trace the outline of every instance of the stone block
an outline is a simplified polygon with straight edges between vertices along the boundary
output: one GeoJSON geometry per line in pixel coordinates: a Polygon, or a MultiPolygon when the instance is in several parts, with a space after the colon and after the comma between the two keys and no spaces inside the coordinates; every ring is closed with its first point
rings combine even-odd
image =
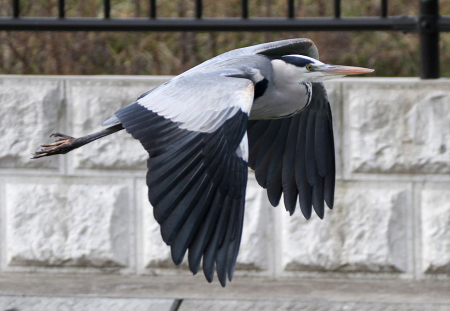
{"type": "Polygon", "coordinates": [[[334,210],[326,210],[325,217],[322,221],[315,215],[308,221],[304,219],[298,209],[292,217],[286,214],[282,217],[282,263],[284,271],[326,271],[349,272],[406,272],[408,268],[407,223],[407,208],[411,206],[411,194],[407,185],[391,184],[380,184],[372,182],[342,182],[337,185],[334,210]]]}
{"type": "Polygon", "coordinates": [[[127,186],[120,185],[85,183],[73,183],[63,179],[57,184],[53,179],[51,183],[41,181],[34,183],[8,183],[5,188],[6,198],[6,232],[7,264],[11,266],[84,267],[96,267],[117,269],[129,265],[129,190],[127,186]]]}
{"type": "MultiPolygon", "coordinates": [[[[114,115],[117,110],[132,103],[143,93],[165,82],[169,78],[143,78],[139,79],[102,77],[98,78],[88,77],[90,78],[67,80],[67,92],[69,106],[68,121],[72,123],[73,136],[77,137],[101,130],[101,124],[114,115]]],[[[148,155],[140,143],[124,131],[121,131],[91,143],[86,146],[72,152],[73,168],[78,169],[145,169],[148,155]]]]}
{"type": "Polygon", "coordinates": [[[344,84],[345,120],[348,142],[348,150],[349,170],[354,173],[391,173],[450,174],[450,81],[425,82],[414,79],[394,80],[374,79],[369,82],[362,80],[344,84]]]}
{"type": "MultiPolygon", "coordinates": [[[[236,271],[266,271],[270,268],[273,258],[273,224],[272,219],[273,207],[271,207],[264,189],[262,189],[256,182],[253,171],[249,171],[249,179],[246,198],[246,209],[244,217],[244,225],[243,232],[239,254],[237,260],[236,271]]],[[[163,268],[172,269],[176,268],[172,261],[169,247],[162,240],[159,225],[153,217],[153,209],[148,200],[147,191],[147,187],[143,186],[142,192],[143,220],[143,239],[142,243],[143,247],[144,264],[145,268],[154,269],[159,269],[163,268]]],[[[187,255],[180,267],[182,269],[187,269],[187,255]]]]}
{"type": "Polygon", "coordinates": [[[428,185],[422,190],[421,197],[421,216],[422,238],[422,272],[429,274],[445,274],[450,275],[450,184],[446,183],[440,185],[432,184],[428,185]]]}
{"type": "Polygon", "coordinates": [[[33,77],[18,77],[2,76],[0,79],[0,146],[0,168],[48,168],[53,169],[58,168],[58,159],[48,159],[30,160],[31,156],[39,147],[42,143],[50,141],[48,137],[58,129],[58,120],[61,114],[62,98],[62,83],[60,79],[53,78],[33,77]]]}

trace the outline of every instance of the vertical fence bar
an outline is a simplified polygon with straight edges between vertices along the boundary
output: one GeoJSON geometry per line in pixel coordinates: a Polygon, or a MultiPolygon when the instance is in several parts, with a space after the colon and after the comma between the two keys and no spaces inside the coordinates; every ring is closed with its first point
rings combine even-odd
{"type": "Polygon", "coordinates": [[[341,16],[341,1],[339,0],[335,0],[334,3],[334,17],[336,18],[340,18],[341,16]]]}
{"type": "Polygon", "coordinates": [[[249,15],[248,4],[248,0],[241,0],[242,13],[241,14],[242,18],[246,19],[246,17],[247,19],[249,15]]]}
{"type": "Polygon", "coordinates": [[[110,0],[104,0],[104,18],[109,19],[110,17],[110,0]]]}
{"type": "Polygon", "coordinates": [[[13,12],[13,16],[14,18],[18,18],[20,14],[20,11],[19,0],[13,0],[12,3],[13,12]]]}
{"type": "Polygon", "coordinates": [[[288,0],[288,18],[293,18],[295,17],[295,13],[294,0],[288,0]]]}
{"type": "Polygon", "coordinates": [[[437,27],[437,22],[439,15],[439,9],[438,0],[420,0],[419,31],[420,29],[420,75],[421,79],[434,79],[439,78],[440,74],[439,69],[439,33],[437,27]]]}
{"type": "Polygon", "coordinates": [[[196,0],[196,6],[195,4],[196,13],[196,17],[197,19],[201,19],[202,17],[202,0],[196,0]]]}
{"type": "Polygon", "coordinates": [[[150,18],[155,19],[157,15],[156,0],[150,0],[149,7],[150,7],[149,14],[150,18]]]}
{"type": "Polygon", "coordinates": [[[382,18],[386,18],[388,14],[388,0],[381,0],[381,10],[380,14],[382,18]]]}
{"type": "Polygon", "coordinates": [[[60,18],[64,18],[65,16],[65,1],[63,0],[58,0],[58,14],[59,12],[58,17],[60,18]]]}
{"type": "Polygon", "coordinates": [[[288,0],[288,18],[293,18],[295,17],[295,13],[294,0],[288,0]]]}

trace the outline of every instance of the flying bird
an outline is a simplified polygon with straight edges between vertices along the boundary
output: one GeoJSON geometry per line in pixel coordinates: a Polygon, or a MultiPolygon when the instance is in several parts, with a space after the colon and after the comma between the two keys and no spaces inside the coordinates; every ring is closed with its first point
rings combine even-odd
{"type": "Polygon", "coordinates": [[[58,139],[54,143],[42,145],[42,149],[34,153],[34,158],[66,153],[90,142],[124,129],[140,142],[149,153],[147,178],[148,196],[154,210],[154,217],[161,227],[162,238],[171,248],[171,255],[176,266],[181,263],[187,251],[190,270],[195,274],[199,271],[201,263],[206,279],[211,283],[216,269],[221,286],[232,280],[242,234],[248,167],[254,170],[259,185],[266,189],[270,203],[277,207],[283,193],[285,209],[292,215],[298,202],[304,217],[309,219],[313,209],[320,218],[324,218],[324,202],[333,209],[335,182],[335,154],[331,111],[323,81],[348,75],[370,73],[372,69],[357,67],[328,65],[319,61],[317,48],[310,39],[290,39],[247,47],[230,51],[213,58],[181,74],[142,95],[133,103],[117,111],[113,117],[103,123],[104,130],[77,139],[60,133],[51,134],[58,139]]]}

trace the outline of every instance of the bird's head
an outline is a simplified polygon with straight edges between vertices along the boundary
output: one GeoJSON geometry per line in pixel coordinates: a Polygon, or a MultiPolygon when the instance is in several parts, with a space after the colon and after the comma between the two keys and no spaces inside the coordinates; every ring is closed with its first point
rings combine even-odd
{"type": "Polygon", "coordinates": [[[353,75],[369,73],[373,72],[375,70],[366,68],[347,66],[333,65],[325,64],[311,57],[300,55],[286,55],[272,60],[271,60],[275,75],[281,79],[288,80],[294,83],[301,82],[318,82],[331,79],[339,78],[348,75],[353,75]]]}

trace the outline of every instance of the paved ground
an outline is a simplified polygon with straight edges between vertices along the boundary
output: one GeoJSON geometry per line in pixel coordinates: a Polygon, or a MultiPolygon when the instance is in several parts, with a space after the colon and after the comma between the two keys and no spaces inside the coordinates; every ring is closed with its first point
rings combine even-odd
{"type": "Polygon", "coordinates": [[[255,278],[237,278],[223,290],[217,283],[209,284],[201,277],[173,277],[98,275],[64,275],[14,274],[2,273],[0,277],[0,311],[8,311],[99,310],[137,310],[173,311],[208,310],[291,310],[323,310],[376,311],[380,310],[407,311],[450,310],[450,281],[423,281],[419,282],[403,281],[306,279],[281,279],[269,281],[255,278]]]}

